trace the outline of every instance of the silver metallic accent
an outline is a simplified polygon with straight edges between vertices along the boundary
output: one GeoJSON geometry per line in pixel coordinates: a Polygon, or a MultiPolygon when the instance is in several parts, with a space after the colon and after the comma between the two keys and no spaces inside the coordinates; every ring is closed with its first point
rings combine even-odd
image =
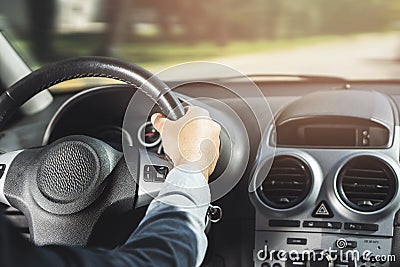
{"type": "Polygon", "coordinates": [[[317,199],[319,191],[318,189],[320,188],[323,181],[322,171],[317,161],[310,155],[301,151],[292,149],[286,151],[282,153],[278,151],[274,154],[272,154],[260,163],[260,167],[255,170],[253,177],[251,181],[251,189],[254,190],[254,196],[257,200],[257,205],[260,209],[267,213],[271,213],[279,217],[285,217],[289,215],[294,215],[302,212],[307,209],[315,203],[317,199]],[[257,187],[261,184],[262,180],[268,173],[270,169],[268,168],[264,169],[262,165],[270,166],[270,162],[272,162],[274,157],[283,155],[286,156],[291,156],[297,158],[306,164],[307,164],[311,172],[312,178],[312,185],[310,191],[306,197],[302,202],[298,204],[293,207],[285,209],[277,209],[269,206],[262,201],[256,191],[257,187]]]}
{"type": "Polygon", "coordinates": [[[137,136],[139,143],[145,147],[153,147],[157,145],[161,142],[161,134],[159,137],[155,142],[151,143],[146,143],[144,139],[143,140],[144,136],[143,137],[142,133],[148,125],[151,125],[152,123],[151,121],[147,121],[139,127],[137,134],[137,136]]]}
{"type": "Polygon", "coordinates": [[[211,223],[215,223],[219,222],[222,218],[223,217],[223,213],[221,207],[216,205],[215,206],[210,204],[207,212],[207,216],[209,219],[211,223]]]}
{"type": "MultiPolygon", "coordinates": [[[[392,168],[397,178],[397,184],[400,185],[400,168],[396,162],[393,158],[389,156],[381,150],[379,151],[371,151],[355,152],[341,159],[340,164],[337,166],[332,185],[334,189],[333,191],[337,200],[341,207],[347,209],[342,213],[354,218],[354,214],[358,214],[355,218],[356,220],[361,221],[365,220],[365,216],[382,220],[384,220],[388,214],[392,213],[394,214],[400,207],[400,195],[399,188],[397,188],[396,193],[391,201],[384,207],[379,210],[375,211],[371,211],[365,212],[356,210],[351,208],[344,202],[340,196],[337,186],[337,181],[339,172],[348,161],[355,157],[362,156],[373,156],[383,160],[386,164],[392,168]]],[[[400,127],[396,125],[396,136],[400,135],[400,127]]],[[[395,140],[397,143],[396,148],[398,148],[399,140],[395,140]]],[[[393,219],[390,221],[393,222],[393,219]]],[[[388,217],[391,218],[391,216],[388,217]]]]}

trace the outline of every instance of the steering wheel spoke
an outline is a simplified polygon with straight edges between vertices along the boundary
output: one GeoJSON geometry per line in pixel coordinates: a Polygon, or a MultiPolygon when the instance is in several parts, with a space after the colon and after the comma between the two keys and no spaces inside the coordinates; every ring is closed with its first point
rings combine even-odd
{"type": "MultiPolygon", "coordinates": [[[[173,166],[170,161],[165,158],[153,153],[145,151],[147,149],[139,149],[139,153],[140,163],[137,172],[138,173],[137,180],[139,187],[137,195],[136,207],[139,207],[147,205],[157,196],[165,180],[166,176],[173,166]]],[[[126,155],[128,159],[131,156],[126,155]]]]}
{"type": "Polygon", "coordinates": [[[4,188],[6,181],[8,172],[10,168],[10,166],[18,155],[22,152],[24,151],[22,150],[17,150],[19,151],[14,151],[5,153],[0,155],[0,203],[4,204],[8,206],[11,206],[5,195],[5,188],[4,188]]]}

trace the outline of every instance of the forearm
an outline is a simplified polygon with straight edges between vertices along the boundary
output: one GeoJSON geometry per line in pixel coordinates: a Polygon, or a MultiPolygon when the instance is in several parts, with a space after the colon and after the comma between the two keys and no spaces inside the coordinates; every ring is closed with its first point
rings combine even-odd
{"type": "Polygon", "coordinates": [[[185,171],[174,169],[168,176],[163,188],[157,198],[153,200],[149,207],[145,217],[139,226],[126,243],[120,250],[124,252],[136,250],[141,258],[146,258],[150,264],[160,263],[163,266],[198,266],[203,261],[207,246],[207,240],[204,232],[206,215],[210,199],[210,193],[208,185],[202,174],[198,173],[197,174],[185,171]]]}

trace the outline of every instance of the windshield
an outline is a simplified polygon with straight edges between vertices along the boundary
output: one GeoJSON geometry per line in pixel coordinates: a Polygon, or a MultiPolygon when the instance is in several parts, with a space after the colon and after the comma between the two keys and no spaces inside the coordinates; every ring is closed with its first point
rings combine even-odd
{"type": "MultiPolygon", "coordinates": [[[[400,72],[400,1],[396,0],[297,0],[252,0],[248,1],[230,0],[207,0],[199,1],[177,0],[162,1],[152,0],[88,0],[84,1],[70,0],[15,1],[0,0],[0,26],[7,32],[11,32],[16,46],[28,60],[33,68],[67,57],[89,55],[109,56],[135,63],[155,72],[172,65],[190,61],[211,61],[226,64],[246,74],[283,74],[322,75],[337,76],[349,79],[398,79],[400,72]]],[[[211,77],[217,74],[197,69],[198,75],[211,77]]]]}

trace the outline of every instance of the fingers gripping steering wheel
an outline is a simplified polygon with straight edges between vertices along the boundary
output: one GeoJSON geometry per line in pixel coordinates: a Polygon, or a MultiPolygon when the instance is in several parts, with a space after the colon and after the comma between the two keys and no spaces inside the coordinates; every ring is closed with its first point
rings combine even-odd
{"type": "MultiPolygon", "coordinates": [[[[136,168],[138,176],[141,168],[139,160],[136,161],[136,167],[129,172],[122,154],[100,140],[84,136],[70,136],[43,147],[10,152],[0,155],[0,164],[5,164],[5,170],[0,180],[0,202],[8,204],[23,212],[28,221],[31,238],[35,243],[41,245],[54,243],[72,245],[87,245],[95,226],[101,215],[107,212],[124,212],[134,209],[137,190],[137,184],[132,170],[136,168]]],[[[19,106],[44,89],[61,82],[77,78],[90,77],[106,77],[122,81],[143,92],[152,99],[169,118],[175,120],[184,115],[183,106],[167,85],[140,67],[114,59],[95,57],[82,57],[61,61],[44,67],[26,76],[0,95],[0,129],[4,127],[6,122],[19,106]]],[[[139,159],[139,152],[138,148],[135,153],[139,159]]]]}

